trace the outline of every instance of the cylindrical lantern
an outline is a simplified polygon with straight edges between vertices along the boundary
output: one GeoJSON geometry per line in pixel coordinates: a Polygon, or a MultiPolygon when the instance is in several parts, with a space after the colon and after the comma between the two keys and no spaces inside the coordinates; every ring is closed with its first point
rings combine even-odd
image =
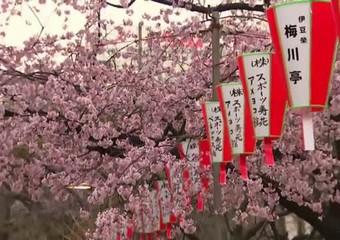
{"type": "Polygon", "coordinates": [[[178,147],[179,151],[180,159],[188,161],[187,166],[188,166],[186,170],[184,172],[183,177],[185,182],[184,185],[186,185],[185,190],[187,191],[190,186],[190,193],[191,191],[194,195],[195,194],[199,191],[200,179],[200,175],[199,171],[200,167],[200,161],[199,157],[200,153],[199,146],[199,142],[200,141],[191,139],[192,140],[187,140],[180,143],[178,147]]]}
{"type": "Polygon", "coordinates": [[[187,169],[184,170],[183,177],[183,188],[185,191],[188,204],[190,204],[191,200],[191,196],[195,195],[199,195],[200,187],[201,189],[200,172],[200,157],[199,140],[190,139],[182,142],[178,146],[180,158],[185,161],[187,161],[187,169]]]}
{"type": "Polygon", "coordinates": [[[267,15],[271,36],[275,51],[280,56],[279,63],[283,67],[288,88],[289,105],[291,109],[302,114],[303,120],[303,128],[304,146],[305,150],[314,150],[314,138],[311,112],[321,110],[327,105],[330,79],[334,60],[337,41],[336,42],[335,26],[330,2],[309,0],[311,1],[299,1],[277,4],[267,10],[267,15]]]}
{"type": "Polygon", "coordinates": [[[340,1],[338,0],[332,0],[333,17],[335,22],[337,32],[339,39],[340,37],[340,1]]]}
{"type": "Polygon", "coordinates": [[[246,161],[246,155],[250,155],[254,153],[255,145],[256,141],[254,133],[253,121],[248,100],[244,95],[243,87],[241,83],[224,83],[217,86],[217,91],[223,118],[224,127],[229,130],[224,136],[224,141],[229,142],[230,140],[233,155],[240,155],[240,169],[243,179],[245,180],[249,177],[247,176],[246,161]]]}
{"type": "Polygon", "coordinates": [[[162,181],[156,181],[155,183],[155,187],[158,192],[160,195],[159,203],[160,207],[160,230],[166,230],[168,224],[171,224],[170,221],[171,214],[173,206],[172,198],[170,190],[168,184],[168,182],[164,180],[160,180],[162,181]]]}
{"type": "Polygon", "coordinates": [[[285,113],[287,105],[287,92],[285,80],[282,76],[284,74],[283,69],[277,62],[277,55],[269,52],[262,52],[256,53],[243,54],[238,58],[238,62],[240,77],[245,94],[245,96],[249,101],[253,118],[253,122],[255,130],[255,135],[257,139],[264,140],[265,157],[266,163],[269,166],[274,164],[274,160],[272,150],[271,140],[280,138],[282,131],[285,113]]]}
{"type": "Polygon", "coordinates": [[[220,184],[226,184],[226,177],[225,164],[232,161],[231,148],[229,140],[225,141],[226,139],[223,137],[226,135],[227,129],[223,123],[223,118],[221,109],[218,101],[207,101],[202,103],[202,109],[208,141],[209,141],[210,148],[212,161],[214,163],[220,163],[220,184]]]}

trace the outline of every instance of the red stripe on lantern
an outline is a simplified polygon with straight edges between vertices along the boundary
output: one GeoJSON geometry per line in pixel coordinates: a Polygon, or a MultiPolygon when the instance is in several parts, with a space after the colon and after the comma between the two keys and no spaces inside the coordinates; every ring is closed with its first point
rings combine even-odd
{"type": "Polygon", "coordinates": [[[198,212],[202,212],[204,207],[204,204],[203,195],[201,191],[198,193],[197,202],[197,208],[198,212]]]}
{"type": "Polygon", "coordinates": [[[276,53],[271,54],[271,82],[270,84],[271,88],[270,111],[270,135],[272,139],[276,139],[280,137],[282,133],[283,124],[287,105],[288,101],[288,91],[287,84],[285,80],[285,74],[282,62],[281,56],[276,53]]]}
{"type": "Polygon", "coordinates": [[[320,107],[313,107],[311,111],[319,111],[323,109],[321,106],[327,105],[329,83],[332,71],[333,64],[334,50],[336,42],[336,35],[334,19],[333,20],[331,5],[329,2],[312,2],[311,17],[312,15],[311,30],[311,69],[311,106],[320,105],[320,107]]]}
{"type": "Polygon", "coordinates": [[[170,239],[172,238],[172,234],[171,230],[172,232],[172,228],[171,224],[168,224],[167,227],[166,236],[169,240],[170,239]]]}
{"type": "Polygon", "coordinates": [[[244,97],[244,153],[253,153],[255,148],[256,142],[255,133],[254,129],[253,120],[251,112],[250,104],[245,95],[244,97]]]}
{"type": "Polygon", "coordinates": [[[332,3],[333,12],[333,16],[335,23],[336,27],[338,36],[339,39],[340,37],[340,13],[339,0],[333,0],[331,1],[332,3]]]}
{"type": "Polygon", "coordinates": [[[200,154],[200,163],[201,167],[205,166],[209,166],[211,164],[210,153],[210,148],[208,139],[202,139],[204,140],[200,140],[199,144],[200,154]]]}
{"type": "Polygon", "coordinates": [[[133,228],[132,227],[128,227],[127,230],[127,237],[128,239],[132,239],[133,235],[133,228]]]}
{"type": "Polygon", "coordinates": [[[272,140],[268,138],[264,138],[264,150],[265,160],[265,164],[268,166],[273,166],[275,162],[274,159],[272,148],[272,140]]]}
{"type": "Polygon", "coordinates": [[[204,190],[208,190],[209,188],[209,178],[201,178],[201,180],[202,186],[204,190]]]}
{"type": "Polygon", "coordinates": [[[284,82],[277,86],[278,88],[284,84],[286,87],[284,88],[288,97],[288,102],[291,107],[292,100],[287,88],[287,84],[285,74],[285,69],[283,61],[282,54],[280,46],[280,40],[276,21],[275,10],[274,8],[269,8],[266,12],[269,28],[274,50],[275,52],[275,59],[273,59],[275,63],[277,71],[273,72],[273,77],[277,77],[281,75],[281,81],[283,81],[284,82]]]}
{"type": "Polygon", "coordinates": [[[219,173],[220,179],[220,184],[222,185],[226,185],[226,176],[227,178],[226,173],[226,165],[223,163],[221,163],[220,166],[220,175],[219,173]]]}
{"type": "Polygon", "coordinates": [[[244,152],[248,152],[247,149],[249,148],[248,144],[253,144],[248,140],[249,136],[246,134],[251,134],[252,132],[252,136],[249,138],[254,138],[254,145],[255,147],[254,129],[252,121],[253,121],[253,118],[250,111],[249,101],[250,101],[249,97],[250,95],[247,87],[246,81],[245,83],[246,79],[245,73],[246,73],[242,57],[239,57],[238,60],[239,72],[241,80],[245,80],[241,82],[243,82],[244,104],[245,102],[244,111],[244,126],[245,124],[244,135],[246,140],[244,142],[245,146],[244,147],[244,152]],[[247,121],[247,117],[250,117],[251,120],[250,123],[247,121]],[[249,108],[249,112],[247,111],[247,107],[249,108]],[[252,130],[249,129],[251,128],[252,130]],[[250,116],[249,115],[250,112],[250,116]]]}
{"type": "Polygon", "coordinates": [[[239,160],[240,158],[240,169],[242,181],[243,180],[245,181],[248,180],[248,175],[246,163],[246,155],[242,154],[241,153],[239,160]]]}

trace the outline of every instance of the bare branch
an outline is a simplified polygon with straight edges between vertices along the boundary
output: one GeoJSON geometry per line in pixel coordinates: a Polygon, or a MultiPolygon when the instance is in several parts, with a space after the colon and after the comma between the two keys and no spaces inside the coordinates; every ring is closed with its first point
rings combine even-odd
{"type": "MultiPolygon", "coordinates": [[[[110,3],[111,2],[106,1],[106,4],[113,7],[120,8],[126,8],[124,6],[110,3]]],[[[127,6],[128,7],[129,7],[137,0],[131,0],[127,6]]]]}

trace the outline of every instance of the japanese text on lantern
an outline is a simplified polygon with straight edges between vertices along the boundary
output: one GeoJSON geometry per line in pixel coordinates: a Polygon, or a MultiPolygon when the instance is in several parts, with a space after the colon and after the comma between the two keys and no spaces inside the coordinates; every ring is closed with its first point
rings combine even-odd
{"type": "Polygon", "coordinates": [[[209,104],[207,105],[208,117],[208,123],[210,135],[210,139],[212,151],[212,156],[214,160],[214,161],[218,162],[222,161],[223,141],[223,126],[222,113],[220,107],[216,104],[209,104]]]}
{"type": "Polygon", "coordinates": [[[299,4],[299,6],[293,4],[276,8],[277,16],[277,22],[278,22],[283,54],[285,59],[286,73],[287,79],[292,87],[296,86],[305,87],[305,83],[307,83],[309,78],[310,50],[310,2],[299,4]]]}
{"type": "MultiPolygon", "coordinates": [[[[285,27],[285,35],[287,39],[291,38],[295,38],[299,39],[301,45],[302,44],[307,44],[308,41],[306,31],[306,27],[305,23],[306,17],[302,15],[299,15],[297,21],[298,19],[298,24],[293,25],[289,24],[290,25],[286,24],[285,27]]],[[[287,48],[288,61],[300,61],[299,52],[299,47],[287,48]]],[[[294,71],[289,71],[290,77],[289,75],[289,80],[295,84],[302,80],[301,73],[301,71],[297,70],[292,70],[294,71]]]]}
{"type": "Polygon", "coordinates": [[[225,104],[228,124],[230,137],[231,145],[233,149],[233,153],[239,153],[243,152],[243,144],[244,128],[243,130],[244,122],[244,99],[243,90],[240,84],[233,85],[223,86],[227,87],[223,94],[224,94],[225,104]]]}
{"type": "Polygon", "coordinates": [[[184,154],[188,161],[198,161],[199,153],[199,148],[198,141],[196,140],[190,140],[182,143],[182,147],[184,152],[184,154]]]}
{"type": "Polygon", "coordinates": [[[246,55],[242,57],[245,67],[245,73],[249,94],[249,98],[251,106],[253,119],[256,135],[258,137],[268,136],[269,132],[269,115],[270,81],[270,73],[271,69],[270,56],[269,54],[265,54],[261,55],[255,54],[257,55],[246,55]]]}

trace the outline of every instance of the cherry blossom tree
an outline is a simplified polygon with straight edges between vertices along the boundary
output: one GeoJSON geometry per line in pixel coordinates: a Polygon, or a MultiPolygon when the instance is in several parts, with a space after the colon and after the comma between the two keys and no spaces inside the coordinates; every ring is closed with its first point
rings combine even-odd
{"type": "MultiPolygon", "coordinates": [[[[134,222],[134,209],[143,205],[145,197],[149,196],[156,180],[165,179],[164,169],[167,164],[179,169],[177,144],[186,139],[203,138],[205,134],[199,102],[211,98],[211,32],[210,24],[205,15],[199,15],[178,23],[176,19],[180,8],[206,14],[212,11],[229,12],[221,21],[222,42],[221,81],[238,81],[236,57],[242,52],[267,50],[271,49],[264,11],[269,2],[259,5],[254,3],[226,2],[211,8],[199,2],[151,0],[169,6],[155,16],[144,13],[143,21],[150,24],[146,29],[142,54],[138,55],[138,41],[131,18],[133,3],[124,1],[117,5],[110,2],[89,0],[84,2],[76,1],[56,2],[56,13],[65,19],[65,33],[58,35],[44,34],[44,30],[26,40],[21,47],[0,46],[0,134],[1,138],[0,171],[0,184],[11,194],[28,202],[41,202],[47,194],[52,194],[56,200],[64,201],[77,196],[66,187],[71,184],[87,183],[93,187],[87,201],[92,205],[105,206],[97,216],[96,229],[88,234],[89,239],[112,239],[113,229],[129,226],[134,222]],[[69,12],[79,12],[86,16],[86,25],[78,32],[67,31],[69,12]],[[127,8],[123,25],[117,25],[108,19],[101,18],[100,11],[109,8],[113,15],[116,8],[127,8]],[[61,7],[69,9],[61,12],[61,7]]],[[[301,151],[301,118],[293,114],[287,114],[287,125],[282,139],[276,143],[274,148],[276,163],[275,167],[269,168],[262,165],[262,150],[259,142],[256,154],[248,159],[250,179],[247,183],[241,181],[237,170],[230,164],[227,185],[222,188],[223,200],[219,214],[233,213],[234,222],[244,223],[255,217],[274,222],[282,212],[282,208],[294,213],[309,223],[328,240],[337,239],[340,235],[338,225],[340,218],[339,163],[340,149],[339,130],[340,102],[339,65],[337,61],[335,69],[329,110],[314,116],[317,151],[309,152],[301,151]]],[[[183,207],[179,213],[184,217],[178,229],[189,235],[195,232],[195,223],[192,219],[193,207],[183,207]]],[[[2,12],[11,15],[21,15],[18,3],[2,3],[2,12]]],[[[39,1],[42,7],[46,1],[39,1]]],[[[5,36],[6,32],[1,30],[1,35],[5,36]]],[[[213,198],[209,192],[207,199],[213,198]]],[[[81,212],[86,216],[86,208],[81,212]]]]}

